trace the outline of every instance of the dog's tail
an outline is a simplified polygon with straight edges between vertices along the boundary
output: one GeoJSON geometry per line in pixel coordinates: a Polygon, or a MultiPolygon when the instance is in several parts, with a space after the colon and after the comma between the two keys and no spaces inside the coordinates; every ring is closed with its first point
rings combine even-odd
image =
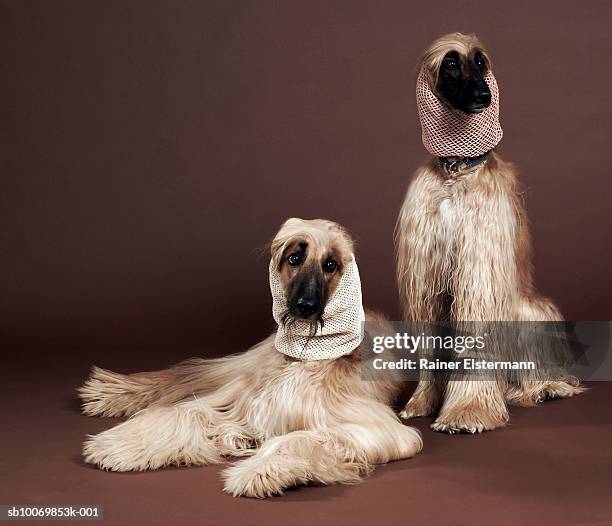
{"type": "Polygon", "coordinates": [[[147,407],[154,405],[169,405],[199,395],[203,395],[228,386],[246,374],[257,374],[257,371],[267,370],[265,360],[277,358],[278,353],[269,353],[273,341],[271,336],[247,352],[214,359],[191,358],[175,366],[161,371],[130,374],[122,374],[93,366],[90,378],[77,390],[82,402],[83,413],[90,416],[102,416],[107,417],[130,416],[147,407]]]}

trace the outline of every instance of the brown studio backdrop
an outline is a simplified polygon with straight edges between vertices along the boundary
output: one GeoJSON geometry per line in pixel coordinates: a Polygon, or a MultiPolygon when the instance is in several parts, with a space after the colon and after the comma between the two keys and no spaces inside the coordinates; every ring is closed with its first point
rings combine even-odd
{"type": "Polygon", "coordinates": [[[272,327],[265,244],[287,216],[324,217],[339,221],[356,237],[366,305],[398,317],[392,238],[396,216],[413,171],[426,157],[415,112],[413,85],[418,55],[433,38],[452,30],[478,33],[490,49],[500,89],[503,128],[502,153],[520,167],[535,246],[536,280],[541,291],[555,299],[569,319],[612,319],[610,275],[612,108],[609,102],[612,3],[603,1],[427,2],[320,1],[146,2],[43,1],[0,2],[1,121],[0,238],[0,314],[2,339],[14,349],[27,348],[35,357],[87,357],[87,349],[158,350],[167,362],[196,350],[211,354],[239,350],[255,342],[272,327]]]}

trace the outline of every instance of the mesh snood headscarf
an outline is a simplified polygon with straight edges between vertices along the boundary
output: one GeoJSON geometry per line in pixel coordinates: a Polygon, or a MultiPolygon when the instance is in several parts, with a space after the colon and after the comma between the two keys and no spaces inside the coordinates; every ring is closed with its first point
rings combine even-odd
{"type": "Polygon", "coordinates": [[[318,323],[316,333],[312,334],[312,324],[305,320],[297,319],[286,325],[282,322],[282,317],[289,310],[278,270],[271,262],[269,269],[271,290],[273,301],[273,316],[278,325],[275,341],[276,349],[283,354],[302,360],[320,360],[333,359],[349,354],[360,345],[363,339],[363,324],[365,317],[362,301],[362,295],[360,277],[354,255],[351,255],[351,260],[345,269],[333,294],[326,304],[323,314],[323,327],[318,323]]]}
{"type": "Polygon", "coordinates": [[[422,129],[422,140],[425,147],[431,155],[438,157],[478,157],[495,147],[501,140],[503,133],[499,120],[499,92],[497,84],[492,72],[488,72],[484,78],[491,92],[491,103],[483,112],[472,114],[450,108],[437,98],[431,89],[424,69],[420,70],[416,85],[417,108],[422,129]]]}

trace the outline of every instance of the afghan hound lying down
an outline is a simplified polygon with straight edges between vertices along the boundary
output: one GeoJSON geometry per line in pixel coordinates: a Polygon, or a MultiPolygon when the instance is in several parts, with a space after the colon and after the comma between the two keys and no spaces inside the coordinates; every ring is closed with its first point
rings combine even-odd
{"type": "MultiPolygon", "coordinates": [[[[281,494],[288,487],[310,483],[356,483],[377,464],[415,456],[423,446],[419,431],[402,424],[390,407],[402,389],[403,383],[392,378],[377,382],[361,380],[360,361],[363,316],[360,285],[350,237],[340,226],[330,221],[291,219],[284,223],[272,243],[270,268],[275,318],[279,323],[279,331],[244,353],[217,359],[193,359],[163,371],[124,375],[97,368],[79,391],[85,414],[95,416],[130,416],[128,420],[85,441],[84,459],[104,469],[116,471],[152,470],[172,465],[203,465],[220,462],[226,457],[247,457],[224,471],[225,491],[235,496],[265,497],[281,494]]],[[[370,312],[364,317],[377,319],[370,312]]]]}

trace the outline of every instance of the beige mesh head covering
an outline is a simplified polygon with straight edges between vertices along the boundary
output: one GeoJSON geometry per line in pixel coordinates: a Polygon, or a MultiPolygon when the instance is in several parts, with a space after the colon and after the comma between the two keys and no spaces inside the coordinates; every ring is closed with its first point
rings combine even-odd
{"type": "Polygon", "coordinates": [[[326,304],[323,315],[323,327],[318,325],[316,334],[311,337],[311,324],[304,320],[298,320],[286,326],[281,321],[288,307],[278,271],[271,261],[269,269],[271,290],[273,301],[273,316],[278,325],[275,341],[276,348],[279,352],[300,360],[319,360],[334,359],[349,354],[358,347],[363,339],[363,324],[365,317],[363,308],[360,278],[354,255],[351,255],[351,261],[346,267],[332,296],[326,304]]]}
{"type": "Polygon", "coordinates": [[[439,157],[478,157],[495,147],[501,140],[503,133],[499,120],[499,93],[497,84],[492,72],[488,72],[484,79],[488,85],[491,92],[491,103],[483,112],[471,114],[450,108],[437,98],[431,89],[424,69],[421,70],[417,79],[416,90],[417,107],[422,129],[422,139],[425,147],[431,155],[439,157]]]}

